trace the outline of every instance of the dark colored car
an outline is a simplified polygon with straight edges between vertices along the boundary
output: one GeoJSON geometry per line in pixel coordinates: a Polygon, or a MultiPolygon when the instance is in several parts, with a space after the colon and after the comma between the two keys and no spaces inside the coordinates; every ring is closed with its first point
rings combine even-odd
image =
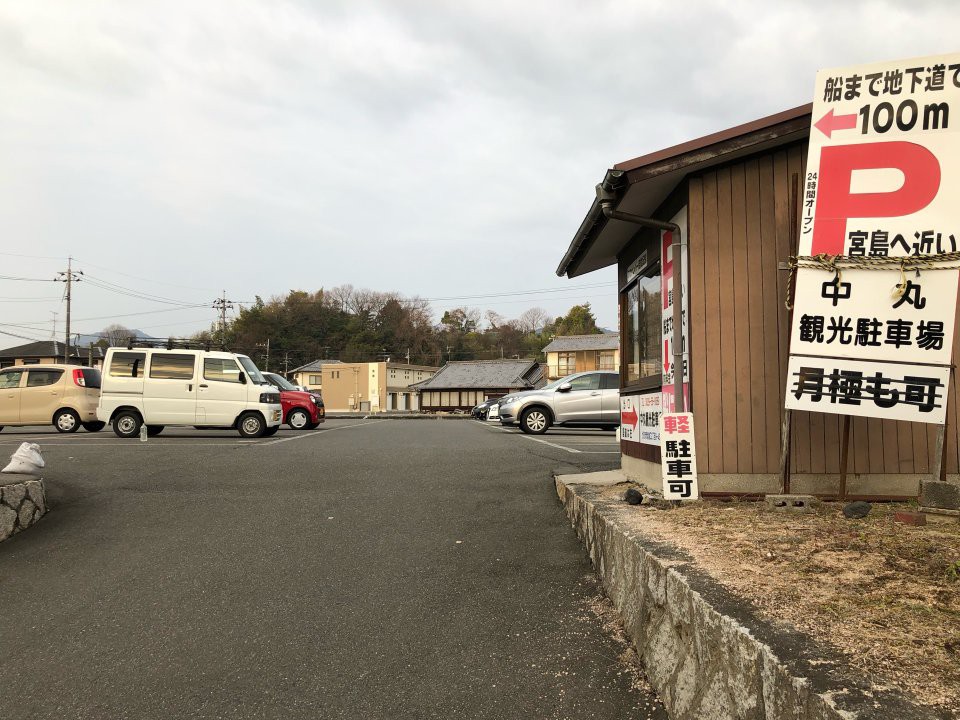
{"type": "Polygon", "coordinates": [[[486,421],[491,407],[497,404],[497,399],[489,399],[474,407],[471,412],[472,417],[477,420],[486,421]]]}
{"type": "Polygon", "coordinates": [[[319,394],[301,391],[283,377],[274,373],[262,372],[263,377],[272,385],[280,391],[283,418],[283,422],[298,430],[315,428],[319,424],[325,422],[325,410],[322,398],[319,394]]]}

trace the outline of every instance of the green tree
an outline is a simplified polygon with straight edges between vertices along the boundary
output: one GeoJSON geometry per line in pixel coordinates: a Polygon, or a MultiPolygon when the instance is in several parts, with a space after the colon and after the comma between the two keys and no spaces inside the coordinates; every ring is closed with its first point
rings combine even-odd
{"type": "Polygon", "coordinates": [[[598,327],[589,302],[571,307],[566,316],[556,319],[553,328],[553,335],[575,335],[598,334],[602,332],[598,327]]]}

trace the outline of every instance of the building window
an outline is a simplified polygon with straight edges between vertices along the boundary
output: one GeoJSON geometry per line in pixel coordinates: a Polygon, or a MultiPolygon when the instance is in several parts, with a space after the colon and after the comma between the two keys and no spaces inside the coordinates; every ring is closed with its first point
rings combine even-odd
{"type": "Polygon", "coordinates": [[[573,352],[560,352],[558,355],[558,362],[557,371],[559,378],[576,372],[576,354],[573,352]]]}
{"type": "Polygon", "coordinates": [[[611,351],[600,351],[599,356],[599,370],[615,370],[615,351],[609,350],[611,351]]]}
{"type": "Polygon", "coordinates": [[[308,382],[311,385],[321,385],[321,375],[309,375],[308,382]]]}
{"type": "Polygon", "coordinates": [[[623,356],[625,386],[638,385],[645,387],[659,386],[662,369],[661,340],[661,321],[662,311],[660,262],[648,266],[632,283],[626,287],[621,297],[623,322],[625,326],[623,356]]]}

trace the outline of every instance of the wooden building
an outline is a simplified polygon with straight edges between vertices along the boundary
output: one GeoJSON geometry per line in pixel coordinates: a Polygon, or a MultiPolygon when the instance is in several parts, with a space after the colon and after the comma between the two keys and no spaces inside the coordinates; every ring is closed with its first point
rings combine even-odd
{"type": "Polygon", "coordinates": [[[533,389],[544,384],[544,367],[534,360],[505,359],[500,360],[452,361],[443,366],[432,378],[416,385],[420,398],[420,409],[425,412],[469,412],[472,408],[488,399],[501,397],[511,392],[533,389]]]}
{"type": "Polygon", "coordinates": [[[549,380],[554,380],[574,373],[595,370],[619,371],[619,333],[597,333],[599,334],[555,336],[543,351],[546,356],[549,380]]]}
{"type": "MultiPolygon", "coordinates": [[[[660,232],[604,215],[600,193],[615,210],[686,225],[688,245],[689,408],[694,413],[700,489],[705,494],[776,492],[780,483],[781,432],[789,340],[789,318],[785,303],[789,274],[785,269],[789,256],[795,255],[804,195],[804,174],[812,106],[806,105],[618,164],[606,173],[591,207],[556,272],[571,279],[613,264],[619,268],[622,396],[662,392],[662,343],[657,335],[663,317],[653,309],[662,303],[644,301],[648,280],[652,300],[660,291],[655,282],[663,262],[660,232]]],[[[847,482],[850,497],[917,497],[920,481],[929,479],[937,429],[934,425],[852,417],[847,482]]],[[[841,415],[794,412],[789,437],[790,490],[832,496],[838,490],[841,458],[841,415]]],[[[628,476],[660,485],[659,446],[621,440],[622,467],[628,476]]],[[[947,480],[958,480],[957,383],[953,381],[949,397],[944,469],[947,480]]],[[[954,340],[954,364],[960,345],[954,340]]]]}

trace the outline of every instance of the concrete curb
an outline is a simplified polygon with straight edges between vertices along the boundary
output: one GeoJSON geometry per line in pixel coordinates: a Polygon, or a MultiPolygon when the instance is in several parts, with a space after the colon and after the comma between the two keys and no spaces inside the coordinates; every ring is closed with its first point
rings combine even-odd
{"type": "Polygon", "coordinates": [[[47,504],[45,488],[42,478],[29,475],[0,473],[0,542],[36,523],[47,511],[47,504]]]}
{"type": "Polygon", "coordinates": [[[631,506],[603,498],[597,486],[565,479],[581,480],[590,476],[556,476],[556,491],[575,530],[584,543],[608,595],[617,608],[650,680],[673,720],[840,720],[865,719],[932,720],[938,716],[912,703],[900,693],[877,688],[861,675],[853,672],[837,654],[820,648],[808,637],[788,627],[777,626],[756,616],[747,603],[695,569],[690,558],[673,546],[629,535],[617,521],[621,514],[638,512],[631,506]]]}

